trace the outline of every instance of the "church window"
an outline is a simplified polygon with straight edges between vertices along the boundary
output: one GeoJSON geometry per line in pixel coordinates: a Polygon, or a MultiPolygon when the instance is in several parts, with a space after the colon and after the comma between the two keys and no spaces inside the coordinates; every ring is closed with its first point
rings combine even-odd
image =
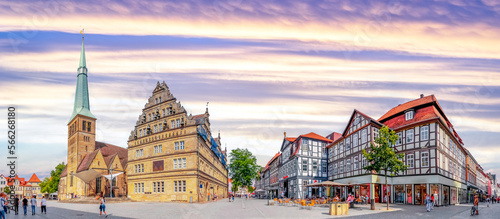
{"type": "Polygon", "coordinates": [[[88,122],[87,129],[88,132],[91,132],[91,122],[88,122]]]}
{"type": "Polygon", "coordinates": [[[85,131],[86,129],[86,121],[83,121],[82,126],[82,130],[85,131]]]}

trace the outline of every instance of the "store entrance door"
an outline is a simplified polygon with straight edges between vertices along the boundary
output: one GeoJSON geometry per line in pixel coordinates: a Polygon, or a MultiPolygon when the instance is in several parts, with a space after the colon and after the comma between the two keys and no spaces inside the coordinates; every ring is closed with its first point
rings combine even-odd
{"type": "Polygon", "coordinates": [[[424,205],[424,203],[427,193],[426,189],[426,185],[424,184],[417,185],[416,183],[415,188],[415,195],[414,193],[415,199],[415,204],[420,205],[424,205]]]}

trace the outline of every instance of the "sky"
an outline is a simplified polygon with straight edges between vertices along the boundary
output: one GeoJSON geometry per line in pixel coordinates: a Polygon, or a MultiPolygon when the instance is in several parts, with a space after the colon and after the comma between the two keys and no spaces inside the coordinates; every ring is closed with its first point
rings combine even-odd
{"type": "MultiPolygon", "coordinates": [[[[7,106],[17,107],[18,173],[29,178],[34,171],[43,179],[58,163],[67,161],[67,124],[72,112],[81,43],[80,30],[84,27],[91,111],[97,118],[97,140],[125,147],[130,133],[157,81],[165,81],[173,94],[191,114],[203,113],[208,101],[212,133],[220,131],[222,144],[226,149],[247,148],[258,157],[258,164],[263,165],[280,149],[284,131],[289,137],[313,132],[323,135],[343,131],[354,108],[377,119],[393,107],[424,95],[434,94],[468,149],[487,172],[500,173],[500,23],[500,0],[360,1],[278,1],[272,0],[150,1],[117,0],[97,1],[10,1],[0,0],[0,107],[4,113],[0,118],[0,124],[7,124],[7,106]]],[[[6,125],[0,125],[0,142],[7,142],[6,125]]],[[[6,161],[1,160],[0,173],[7,173],[6,161]]],[[[8,153],[4,143],[0,155],[4,159],[8,153]]]]}

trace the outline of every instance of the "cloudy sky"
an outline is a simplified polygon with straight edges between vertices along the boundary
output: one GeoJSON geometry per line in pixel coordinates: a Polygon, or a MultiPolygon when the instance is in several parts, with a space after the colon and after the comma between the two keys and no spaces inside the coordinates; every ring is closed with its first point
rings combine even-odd
{"type": "MultiPolygon", "coordinates": [[[[229,150],[239,147],[249,148],[258,158],[262,166],[279,150],[284,131],[293,136],[311,132],[326,135],[334,131],[342,132],[353,110],[357,109],[377,119],[392,107],[416,98],[421,94],[436,96],[467,147],[486,171],[500,172],[500,71],[500,0],[467,0],[411,2],[389,1],[275,1],[271,0],[157,1],[108,0],[72,1],[0,1],[0,108],[4,109],[0,123],[6,124],[6,107],[16,105],[18,113],[19,171],[23,177],[35,172],[44,177],[59,162],[66,161],[67,147],[67,123],[72,112],[81,40],[80,30],[84,27],[89,82],[91,110],[98,119],[97,140],[125,147],[127,139],[143,106],[158,81],[165,81],[190,114],[203,113],[208,100],[213,132],[220,130],[223,144],[229,150]]],[[[5,159],[7,150],[4,143],[0,151],[0,173],[6,173],[5,159]]],[[[0,142],[6,142],[6,125],[0,125],[0,142]]]]}

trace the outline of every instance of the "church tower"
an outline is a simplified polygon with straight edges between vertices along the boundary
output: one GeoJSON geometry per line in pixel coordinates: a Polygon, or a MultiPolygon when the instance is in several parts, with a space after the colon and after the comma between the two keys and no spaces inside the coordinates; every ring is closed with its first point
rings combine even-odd
{"type": "Polygon", "coordinates": [[[89,94],[88,90],[87,73],[84,44],[84,39],[82,36],[82,43],[79,66],[77,72],[77,80],[74,105],[74,109],[69,121],[68,126],[67,176],[66,187],[67,194],[83,194],[83,192],[79,191],[82,187],[83,182],[73,175],[77,173],[77,169],[85,155],[89,152],[93,152],[95,149],[95,136],[96,120],[95,116],[91,113],[89,103],[89,94]]]}

